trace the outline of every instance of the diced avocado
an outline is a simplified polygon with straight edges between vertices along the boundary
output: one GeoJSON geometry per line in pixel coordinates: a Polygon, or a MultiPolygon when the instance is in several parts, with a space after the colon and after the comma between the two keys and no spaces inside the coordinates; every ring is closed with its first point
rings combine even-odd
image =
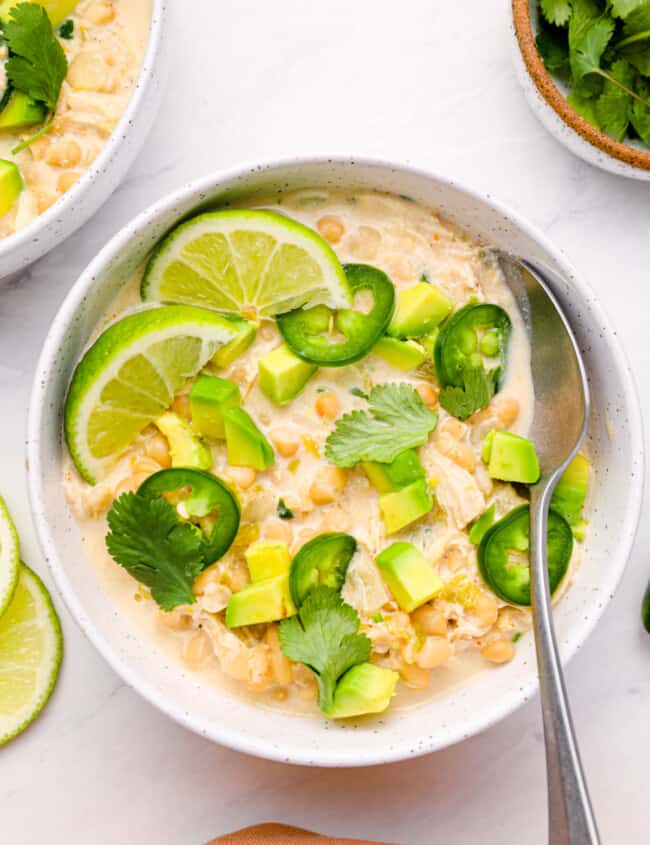
{"type": "Polygon", "coordinates": [[[423,556],[413,544],[406,542],[396,542],[384,549],[376,558],[377,565],[386,583],[401,609],[408,613],[435,597],[443,588],[444,584],[435,569],[423,556]]]}
{"type": "Polygon", "coordinates": [[[436,341],[440,330],[437,328],[431,332],[418,338],[418,342],[424,349],[428,360],[433,358],[436,341]]]}
{"type": "Polygon", "coordinates": [[[425,479],[424,468],[414,450],[410,449],[400,453],[389,465],[371,461],[362,462],[362,466],[367,475],[370,482],[380,493],[389,493],[399,490],[420,479],[425,479]]]}
{"type": "Polygon", "coordinates": [[[426,357],[425,350],[420,344],[413,340],[401,340],[397,338],[385,336],[379,339],[371,351],[378,355],[386,361],[390,365],[402,371],[407,371],[415,369],[423,363],[426,357]]]}
{"type": "Polygon", "coordinates": [[[494,522],[495,516],[495,506],[493,503],[473,524],[469,533],[469,538],[471,543],[478,546],[485,534],[494,522]]]}
{"type": "Polygon", "coordinates": [[[368,663],[363,663],[353,667],[346,672],[338,682],[336,686],[332,705],[326,714],[331,718],[348,718],[367,714],[383,712],[388,706],[394,693],[399,676],[397,672],[368,663]]]}
{"type": "Polygon", "coordinates": [[[572,527],[574,535],[579,540],[584,539],[585,523],[582,517],[582,513],[588,490],[591,471],[590,461],[583,455],[579,454],[574,457],[557,484],[551,500],[551,506],[563,516],[572,527]]]}
{"type": "Polygon", "coordinates": [[[0,129],[19,129],[28,127],[43,122],[46,116],[46,111],[45,106],[33,100],[24,93],[20,91],[13,91],[6,106],[0,113],[0,129]]]}
{"type": "Polygon", "coordinates": [[[416,337],[428,334],[446,318],[453,308],[453,302],[435,285],[424,282],[419,282],[413,286],[398,292],[396,309],[387,331],[390,336],[405,338],[416,337]]]}
{"type": "Polygon", "coordinates": [[[0,158],[0,216],[6,214],[13,206],[23,188],[23,181],[19,170],[15,163],[0,158]]]}
{"type": "Polygon", "coordinates": [[[433,508],[433,500],[425,480],[419,480],[395,492],[388,493],[379,497],[379,505],[387,534],[393,534],[428,513],[433,508]]]}
{"type": "Polygon", "coordinates": [[[287,545],[281,542],[271,541],[258,541],[249,546],[244,553],[248,565],[251,581],[256,582],[269,578],[277,576],[289,571],[291,563],[291,559],[287,545]]]}
{"type": "Polygon", "coordinates": [[[308,380],[318,370],[316,365],[307,363],[294,354],[285,343],[264,356],[258,361],[259,381],[260,388],[266,396],[277,404],[281,405],[293,399],[301,392],[308,380]]]}
{"type": "Polygon", "coordinates": [[[223,418],[224,412],[229,409],[239,407],[241,399],[240,389],[234,382],[214,376],[200,376],[191,388],[189,395],[193,427],[203,435],[216,439],[225,439],[225,428],[223,418]]]}
{"type": "Polygon", "coordinates": [[[231,596],[227,605],[225,618],[226,624],[229,628],[272,622],[295,615],[297,611],[292,599],[289,584],[289,576],[287,572],[280,575],[250,584],[231,596]]]}
{"type": "MultiPolygon", "coordinates": [[[[78,3],[78,0],[31,0],[31,2],[35,2],[44,7],[54,28],[58,27],[72,12],[78,3]]],[[[11,9],[18,4],[22,0],[3,0],[0,3],[0,18],[7,19],[11,9]]]]}
{"type": "Polygon", "coordinates": [[[533,442],[527,438],[503,430],[495,430],[490,432],[484,440],[482,448],[482,458],[488,467],[488,472],[491,477],[503,481],[533,484],[539,480],[540,474],[540,467],[533,442]]]}
{"type": "Polygon", "coordinates": [[[263,470],[273,465],[275,461],[273,449],[264,435],[247,412],[240,408],[234,408],[225,411],[223,416],[225,428],[226,443],[228,463],[234,466],[244,466],[259,470],[263,470]]]}
{"type": "Polygon", "coordinates": [[[234,328],[237,328],[237,334],[227,343],[220,348],[211,359],[211,363],[216,367],[223,368],[227,366],[246,351],[254,341],[256,334],[255,326],[251,323],[239,318],[233,321],[234,328]]]}
{"type": "Polygon", "coordinates": [[[190,467],[200,469],[210,469],[213,464],[212,454],[208,446],[203,441],[201,437],[193,432],[189,424],[183,419],[173,412],[166,412],[154,423],[168,440],[173,467],[190,467]]]}

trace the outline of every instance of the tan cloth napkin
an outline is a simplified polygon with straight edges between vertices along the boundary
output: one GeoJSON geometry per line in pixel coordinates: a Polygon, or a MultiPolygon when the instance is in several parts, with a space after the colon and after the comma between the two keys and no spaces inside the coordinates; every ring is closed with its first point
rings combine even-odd
{"type": "Polygon", "coordinates": [[[274,823],[266,823],[257,825],[215,838],[205,845],[381,845],[379,843],[346,838],[342,839],[324,836],[305,830],[274,823]]]}

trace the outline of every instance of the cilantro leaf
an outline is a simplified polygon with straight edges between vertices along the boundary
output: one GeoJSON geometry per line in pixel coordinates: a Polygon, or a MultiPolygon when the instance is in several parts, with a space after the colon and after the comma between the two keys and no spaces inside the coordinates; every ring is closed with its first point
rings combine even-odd
{"type": "Polygon", "coordinates": [[[567,101],[576,113],[597,129],[601,128],[595,109],[596,99],[589,97],[583,97],[572,91],[567,97],[567,101]]]}
{"type": "Polygon", "coordinates": [[[325,455],[330,462],[341,467],[351,467],[360,461],[374,461],[389,463],[405,450],[425,443],[430,433],[437,426],[437,415],[425,406],[416,390],[406,383],[393,383],[374,387],[369,394],[369,412],[354,410],[338,420],[325,445],[325,455]]]}
{"type": "Polygon", "coordinates": [[[570,0],[540,0],[540,7],[544,17],[550,23],[561,26],[567,23],[571,15],[571,5],[570,0]]]}
{"type": "Polygon", "coordinates": [[[277,514],[280,519],[287,520],[293,519],[295,516],[294,512],[286,506],[286,504],[283,498],[279,498],[277,506],[277,514]]]}
{"type": "Polygon", "coordinates": [[[460,420],[465,420],[478,410],[487,407],[495,393],[499,374],[498,368],[488,372],[481,366],[467,369],[463,374],[464,387],[445,387],[440,394],[440,405],[450,414],[460,420]]]}
{"type": "Polygon", "coordinates": [[[44,8],[36,3],[20,3],[11,9],[9,20],[3,25],[4,33],[10,52],[10,57],[6,64],[6,71],[9,80],[15,88],[25,93],[33,99],[44,103],[51,114],[55,111],[61,88],[67,72],[67,61],[63,50],[53,31],[52,25],[44,8]]]}
{"type": "MultiPolygon", "coordinates": [[[[634,100],[630,116],[630,121],[636,132],[646,145],[650,146],[650,108],[637,100],[634,100]]],[[[639,77],[637,80],[636,90],[645,100],[650,100],[650,84],[639,77]]]]}
{"type": "Polygon", "coordinates": [[[108,515],[109,532],[106,537],[107,549],[116,562],[122,566],[136,579],[151,588],[152,596],[162,609],[168,611],[181,604],[191,604],[196,601],[192,589],[194,579],[202,570],[204,563],[204,541],[199,530],[190,524],[181,522],[174,507],[164,498],[146,498],[130,491],[114,501],[108,515]]]}
{"type": "Polygon", "coordinates": [[[568,75],[570,67],[568,41],[565,30],[549,25],[542,25],[536,39],[536,45],[545,66],[550,72],[554,72],[563,76],[568,75]]]}
{"type": "Polygon", "coordinates": [[[623,28],[623,37],[617,45],[622,55],[641,73],[646,76],[650,76],[650,0],[646,0],[636,8],[626,17],[623,28]]]}
{"type": "Polygon", "coordinates": [[[645,4],[646,0],[610,0],[611,13],[616,17],[624,19],[633,11],[638,7],[645,4]]]}
{"type": "MultiPolygon", "coordinates": [[[[604,85],[603,92],[595,103],[595,113],[602,130],[619,141],[623,140],[627,131],[631,115],[633,98],[628,93],[608,78],[604,85]]],[[[628,89],[634,84],[635,74],[633,68],[627,61],[620,59],[613,64],[609,70],[612,77],[628,89]]]]}
{"type": "Polygon", "coordinates": [[[581,28],[579,36],[574,36],[573,43],[570,36],[570,62],[575,84],[590,74],[597,73],[601,70],[600,65],[603,54],[613,34],[615,25],[613,19],[602,16],[587,23],[581,28]]]}
{"type": "Polygon", "coordinates": [[[303,664],[315,673],[319,689],[319,705],[326,715],[332,706],[336,683],[347,670],[368,660],[371,652],[371,641],[363,634],[359,634],[359,616],[354,608],[344,603],[337,591],[331,587],[319,586],[309,592],[299,611],[299,616],[283,620],[279,626],[279,638],[282,652],[289,659],[303,664]]]}

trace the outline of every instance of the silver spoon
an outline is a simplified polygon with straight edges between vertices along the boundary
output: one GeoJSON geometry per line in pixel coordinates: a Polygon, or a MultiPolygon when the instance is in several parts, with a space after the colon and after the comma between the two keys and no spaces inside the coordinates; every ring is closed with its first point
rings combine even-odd
{"type": "Polygon", "coordinates": [[[530,548],[531,600],[540,686],[546,753],[548,797],[549,845],[597,845],[600,841],[583,771],[573,726],[553,624],[546,555],[546,539],[549,504],[555,485],[571,460],[578,451],[587,431],[590,409],[589,389],[585,370],[578,347],[568,322],[550,288],[553,284],[559,289],[562,281],[547,268],[542,271],[529,262],[501,252],[496,252],[497,259],[526,323],[530,341],[532,374],[535,395],[534,414],[530,437],[535,442],[541,470],[541,479],[531,489],[530,514],[530,548]]]}

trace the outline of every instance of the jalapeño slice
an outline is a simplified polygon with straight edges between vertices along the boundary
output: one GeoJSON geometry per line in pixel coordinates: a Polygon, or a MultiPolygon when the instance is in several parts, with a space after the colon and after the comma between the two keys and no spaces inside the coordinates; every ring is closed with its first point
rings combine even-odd
{"type": "Polygon", "coordinates": [[[505,367],[507,350],[511,329],[511,322],[509,316],[500,306],[482,303],[467,305],[455,312],[443,325],[436,340],[434,352],[434,360],[439,381],[442,386],[464,387],[464,375],[469,370],[483,367],[483,357],[495,360],[496,366],[489,370],[497,388],[505,367]]]}
{"type": "Polygon", "coordinates": [[[220,559],[230,547],[238,531],[240,519],[240,510],[235,496],[223,482],[209,472],[188,468],[173,468],[160,470],[145,480],[138,490],[138,494],[148,498],[155,498],[167,494],[178,493],[191,520],[203,521],[203,527],[207,525],[205,544],[205,562],[207,566],[220,559]]]}
{"type": "Polygon", "coordinates": [[[278,316],[277,320],[280,331],[291,350],[303,360],[321,366],[339,367],[352,363],[368,354],[379,338],[384,334],[393,314],[395,299],[395,289],[388,276],[379,269],[363,264],[346,264],[344,268],[353,297],[358,300],[365,293],[371,301],[368,311],[353,308],[343,309],[333,312],[324,306],[318,306],[308,309],[298,309],[278,316]],[[341,339],[332,338],[332,328],[341,339]]]}
{"type": "MultiPolygon", "coordinates": [[[[485,582],[497,596],[507,603],[526,606],[530,605],[530,575],[528,559],[529,539],[529,505],[523,505],[511,511],[484,534],[478,549],[479,570],[485,582]]],[[[565,576],[573,550],[573,536],[569,524],[558,512],[551,510],[549,514],[547,536],[547,556],[550,590],[552,594],[565,576]]]]}
{"type": "Polygon", "coordinates": [[[356,550],[357,544],[355,538],[345,533],[332,532],[321,534],[308,541],[302,546],[293,559],[290,570],[290,586],[292,597],[296,606],[301,606],[310,590],[323,584],[339,591],[343,585],[349,563],[356,550]]]}

